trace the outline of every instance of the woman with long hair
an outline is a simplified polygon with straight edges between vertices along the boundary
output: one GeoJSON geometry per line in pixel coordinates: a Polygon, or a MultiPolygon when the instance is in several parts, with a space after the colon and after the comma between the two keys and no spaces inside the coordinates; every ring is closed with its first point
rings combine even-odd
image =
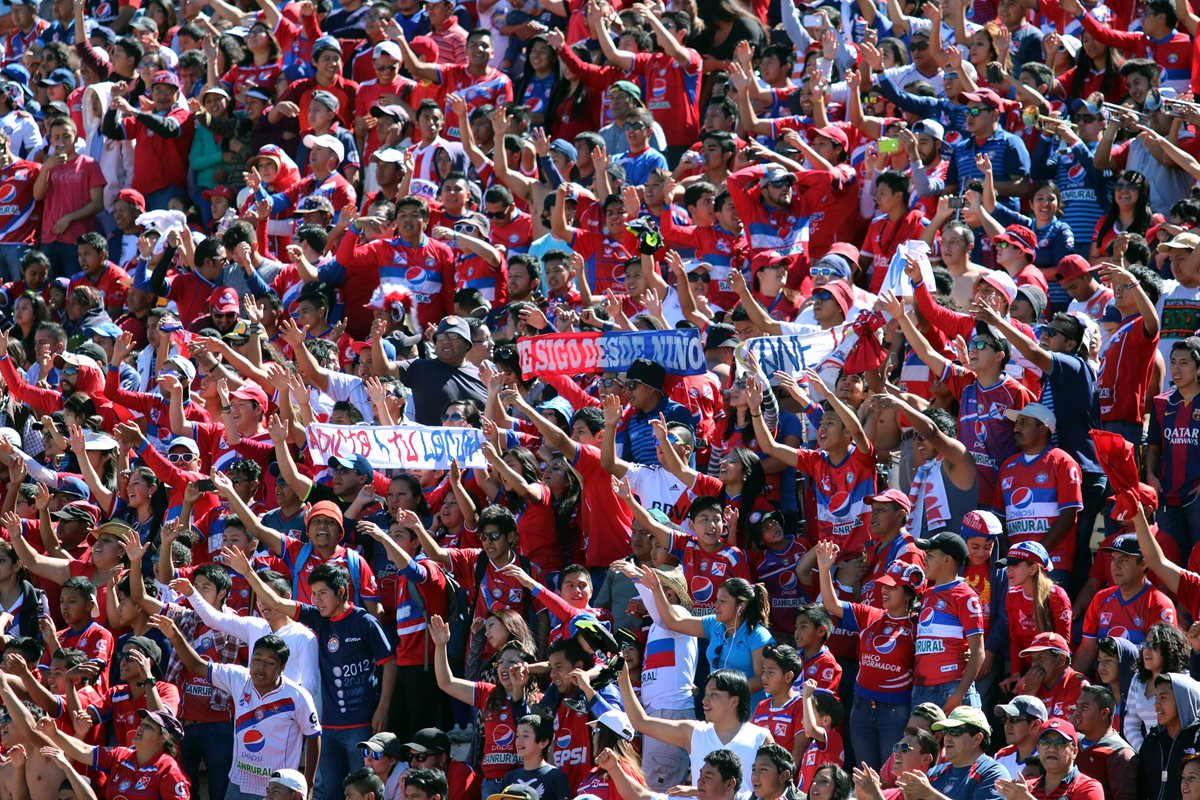
{"type": "Polygon", "coordinates": [[[550,491],[555,515],[556,530],[563,554],[564,564],[585,563],[585,542],[582,536],[579,515],[581,510],[582,478],[572,465],[560,455],[555,455],[546,466],[543,476],[544,482],[550,491]]]}
{"type": "Polygon", "coordinates": [[[1109,211],[1098,223],[1093,236],[1093,242],[1089,258],[1094,264],[1111,254],[1111,245],[1121,233],[1136,233],[1144,236],[1150,227],[1163,221],[1162,215],[1153,213],[1150,204],[1150,187],[1147,178],[1141,173],[1131,170],[1125,170],[1119,174],[1112,188],[1109,211]]]}
{"type": "MultiPolygon", "coordinates": [[[[1073,67],[1060,74],[1051,88],[1051,93],[1059,97],[1088,99],[1093,93],[1100,92],[1105,102],[1120,103],[1127,93],[1126,81],[1119,73],[1125,60],[1121,52],[1095,39],[1087,30],[1080,33],[1081,45],[1073,67]]],[[[1046,43],[1057,48],[1061,40],[1056,34],[1045,38],[1046,43]]]]}
{"type": "Polygon", "coordinates": [[[216,60],[210,57],[209,83],[213,86],[225,84],[240,108],[245,91],[253,87],[274,87],[282,70],[282,49],[270,26],[262,21],[257,21],[247,30],[244,41],[244,52],[242,58],[222,75],[219,83],[215,80],[217,73],[216,60]]]}
{"type": "MultiPolygon", "coordinates": [[[[750,688],[744,673],[734,669],[718,669],[710,675],[705,685],[703,696],[704,721],[685,719],[664,719],[649,716],[634,692],[628,669],[622,669],[619,680],[623,704],[633,729],[645,736],[688,751],[690,758],[690,784],[696,786],[706,756],[718,749],[727,749],[736,754],[743,764],[753,764],[758,750],[764,743],[774,741],[769,731],[750,722],[752,711],[750,688]]],[[[739,792],[751,793],[750,770],[744,768],[739,792]]]]}
{"type": "Polygon", "coordinates": [[[40,640],[41,635],[37,620],[41,617],[51,615],[46,594],[32,585],[30,572],[24,567],[14,547],[8,542],[0,541],[0,613],[11,614],[13,621],[5,632],[8,637],[27,636],[40,640]]]}
{"type": "Polygon", "coordinates": [[[544,36],[535,36],[526,45],[525,67],[522,75],[514,82],[513,95],[515,103],[525,106],[530,113],[531,126],[545,126],[557,109],[549,103],[556,84],[560,79],[560,73],[557,53],[544,36]]]}
{"type": "Polygon", "coordinates": [[[575,789],[574,796],[590,794],[615,800],[634,800],[620,791],[619,786],[610,781],[610,774],[615,770],[620,770],[626,779],[642,786],[648,785],[640,763],[639,755],[631,740],[634,731],[615,731],[610,726],[609,717],[592,724],[591,745],[595,766],[575,789]],[[602,766],[600,754],[606,754],[602,766]]]}
{"type": "MultiPolygon", "coordinates": [[[[559,57],[559,78],[555,83],[547,105],[554,113],[547,117],[545,124],[547,135],[551,138],[561,138],[574,144],[575,137],[581,133],[598,130],[602,125],[600,114],[604,99],[603,90],[584,79],[583,70],[592,68],[590,51],[581,43],[569,49],[570,53],[566,58],[559,57]]],[[[559,54],[565,52],[562,34],[552,30],[546,35],[546,41],[559,54]]],[[[570,180],[571,176],[563,175],[563,179],[570,180]]],[[[596,73],[597,81],[604,79],[596,73]]]]}
{"type": "Polygon", "coordinates": [[[9,332],[10,340],[19,342],[23,348],[24,358],[23,368],[28,368],[36,358],[35,334],[39,324],[49,319],[49,310],[43,298],[34,292],[27,291],[16,298],[13,307],[13,325],[9,332]]]}
{"type": "Polygon", "coordinates": [[[662,590],[656,571],[643,572],[642,581],[648,582],[653,591],[656,608],[666,628],[677,633],[707,640],[706,657],[710,670],[734,670],[745,676],[752,694],[762,689],[762,649],[773,640],[767,625],[770,612],[770,601],[765,586],[751,583],[741,578],[729,578],[717,592],[714,613],[701,616],[684,615],[678,606],[671,604],[662,590]]]}
{"type": "Polygon", "coordinates": [[[1058,633],[1070,642],[1072,619],[1072,608],[1070,599],[1065,590],[1050,579],[1051,559],[1049,553],[1042,544],[1030,540],[1012,545],[1003,560],[1010,588],[1004,599],[1009,625],[1011,664],[1009,678],[1000,684],[1000,689],[1012,692],[1031,663],[1028,658],[1021,658],[1020,653],[1030,646],[1035,636],[1043,632],[1058,633]]]}
{"type": "Polygon", "coordinates": [[[817,769],[809,786],[807,796],[808,800],[849,800],[853,786],[851,775],[836,764],[827,763],[817,769]]]}
{"type": "Polygon", "coordinates": [[[1158,623],[1151,627],[1142,643],[1137,671],[1130,684],[1122,724],[1122,735],[1135,750],[1139,749],[1147,732],[1158,724],[1154,693],[1155,680],[1161,675],[1188,675],[1191,650],[1183,631],[1171,623],[1158,623]]]}
{"type": "Polygon", "coordinates": [[[925,574],[919,566],[896,560],[876,582],[882,594],[883,608],[841,601],[834,583],[833,568],[837,562],[839,547],[829,540],[816,544],[822,602],[829,613],[844,629],[857,636],[859,654],[862,664],[857,674],[848,728],[856,757],[878,770],[883,766],[894,744],[903,737],[911,707],[912,669],[915,664],[915,616],[917,600],[925,585],[925,574]],[[873,668],[874,664],[887,664],[888,669],[873,668]]]}
{"type": "Polygon", "coordinates": [[[702,54],[704,73],[724,71],[727,63],[733,61],[735,48],[741,41],[748,41],[756,50],[766,39],[766,33],[762,23],[747,6],[738,0],[698,0],[696,18],[704,21],[704,28],[695,33],[688,42],[689,46],[702,54]]]}
{"type": "Polygon", "coordinates": [[[483,635],[478,640],[478,652],[473,660],[468,660],[467,677],[483,681],[495,682],[498,670],[497,657],[508,645],[516,643],[522,650],[532,653],[536,651],[536,646],[531,632],[526,621],[521,614],[510,608],[491,609],[485,617],[476,619],[472,626],[472,642],[476,640],[475,633],[481,630],[483,635]],[[478,664],[475,668],[471,668],[472,663],[478,664]]]}
{"type": "Polygon", "coordinates": [[[528,714],[541,697],[529,671],[529,665],[537,661],[532,651],[513,641],[505,644],[497,656],[497,683],[464,680],[453,675],[447,654],[450,637],[449,625],[439,616],[435,615],[429,619],[429,634],[435,646],[434,667],[439,688],[448,695],[481,711],[482,719],[483,743],[479,761],[483,778],[483,797],[502,792],[504,775],[521,764],[516,754],[512,735],[516,720],[528,714]]]}

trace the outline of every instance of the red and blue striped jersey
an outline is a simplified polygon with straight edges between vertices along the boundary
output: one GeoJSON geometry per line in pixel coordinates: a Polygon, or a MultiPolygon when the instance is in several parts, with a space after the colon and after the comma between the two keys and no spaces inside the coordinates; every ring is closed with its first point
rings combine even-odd
{"type": "Polygon", "coordinates": [[[737,547],[727,546],[713,552],[702,551],[697,539],[689,534],[675,533],[670,548],[672,554],[681,561],[693,600],[693,615],[698,616],[711,613],[715,606],[717,592],[726,580],[733,577],[751,579],[748,562],[743,551],[737,547]]]}
{"type": "Polygon", "coordinates": [[[1159,476],[1164,492],[1160,500],[1167,505],[1183,505],[1192,500],[1193,493],[1200,484],[1200,406],[1197,396],[1186,402],[1178,388],[1173,388],[1170,392],[1158,395],[1152,401],[1151,422],[1148,434],[1148,444],[1161,449],[1159,476]]]}
{"type": "Polygon", "coordinates": [[[1150,627],[1162,621],[1172,625],[1177,623],[1174,605],[1164,593],[1153,587],[1147,580],[1140,591],[1128,600],[1124,600],[1119,586],[1114,586],[1103,589],[1094,596],[1085,614],[1082,629],[1082,638],[1097,639],[1107,637],[1124,638],[1136,644],[1143,642],[1150,627]]]}
{"type": "Polygon", "coordinates": [[[786,546],[778,550],[767,549],[748,552],[755,580],[764,584],[771,599],[770,623],[772,628],[785,632],[794,632],[796,609],[806,601],[806,594],[795,570],[808,549],[801,539],[794,537],[786,540],[786,546]]]}
{"type": "Polygon", "coordinates": [[[920,686],[933,686],[960,680],[962,676],[968,655],[967,636],[984,633],[981,604],[978,595],[960,577],[950,582],[929,588],[923,595],[916,628],[915,654],[914,683],[920,686]]]}
{"type": "MultiPolygon", "coordinates": [[[[1074,508],[1082,508],[1081,475],[1078,464],[1064,450],[1048,447],[1032,458],[1021,452],[1006,461],[1000,470],[1000,482],[1005,511],[1006,529],[1010,545],[1029,540],[1041,542],[1062,511],[1074,508]]],[[[1050,551],[1053,569],[1070,569],[1075,552],[1075,535],[1065,535],[1050,551]]]]}
{"type": "Polygon", "coordinates": [[[792,752],[797,733],[803,730],[803,706],[802,695],[796,694],[780,707],[773,706],[770,696],[759,703],[754,712],[752,723],[767,729],[771,734],[775,742],[790,752],[792,752]]]}
{"type": "Polygon", "coordinates": [[[875,493],[876,485],[875,451],[872,446],[862,450],[854,445],[840,464],[834,464],[826,451],[801,448],[797,456],[797,470],[809,476],[816,498],[817,516],[816,541],[831,540],[838,544],[843,555],[863,552],[870,539],[870,503],[866,500],[875,493]]]}
{"type": "Polygon", "coordinates": [[[895,704],[906,704],[910,701],[913,682],[913,667],[915,660],[915,625],[911,616],[896,618],[873,606],[842,602],[842,626],[858,635],[858,651],[860,664],[856,679],[855,697],[895,704]]]}

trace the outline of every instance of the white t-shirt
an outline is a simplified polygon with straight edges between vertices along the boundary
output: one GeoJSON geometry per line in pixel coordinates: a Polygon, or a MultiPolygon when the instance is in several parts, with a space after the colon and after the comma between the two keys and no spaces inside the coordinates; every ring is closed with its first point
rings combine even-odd
{"type": "MultiPolygon", "coordinates": [[[[692,785],[697,785],[705,756],[717,750],[726,749],[736,754],[744,765],[752,765],[756,759],[758,750],[768,739],[769,733],[766,729],[748,722],[744,723],[732,740],[723,743],[710,723],[704,722],[699,729],[693,731],[690,750],[692,785]]],[[[739,792],[752,793],[751,770],[744,766],[742,782],[739,792]]]]}
{"type": "Polygon", "coordinates": [[[653,465],[630,464],[626,476],[633,493],[644,507],[651,511],[659,510],[675,520],[683,515],[675,509],[681,504],[685,507],[691,503],[688,497],[688,487],[662,466],[653,465]]]}
{"type": "MultiPolygon", "coordinates": [[[[1156,307],[1161,323],[1161,328],[1158,349],[1163,356],[1165,363],[1169,368],[1171,347],[1177,342],[1194,334],[1200,327],[1200,287],[1188,288],[1173,280],[1164,281],[1163,290],[1156,307]]],[[[1161,392],[1171,391],[1170,369],[1164,370],[1161,392]]]]}

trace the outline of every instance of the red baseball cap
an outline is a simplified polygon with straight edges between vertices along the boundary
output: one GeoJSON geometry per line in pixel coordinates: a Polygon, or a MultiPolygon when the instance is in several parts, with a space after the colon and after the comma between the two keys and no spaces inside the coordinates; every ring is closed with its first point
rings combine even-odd
{"type": "Polygon", "coordinates": [[[201,193],[204,200],[210,200],[214,197],[223,197],[230,200],[233,200],[233,190],[227,185],[220,185],[211,189],[205,190],[201,193]]]}
{"type": "Polygon", "coordinates": [[[789,268],[793,260],[789,257],[785,256],[774,250],[764,250],[751,257],[750,265],[752,274],[757,274],[758,271],[764,268],[779,267],[789,268]]]}
{"type": "Polygon", "coordinates": [[[247,382],[230,394],[231,397],[257,403],[264,412],[268,409],[268,399],[265,391],[257,384],[247,382]]]}
{"type": "Polygon", "coordinates": [[[895,488],[890,488],[883,492],[866,498],[866,501],[871,503],[878,502],[888,502],[897,504],[906,512],[911,512],[912,504],[909,495],[895,488]]]}
{"type": "Polygon", "coordinates": [[[145,213],[146,207],[146,202],[141,192],[130,188],[119,190],[115,200],[127,202],[136,207],[141,211],[145,213]]]}
{"type": "Polygon", "coordinates": [[[849,145],[848,136],[843,128],[832,125],[822,127],[817,127],[810,129],[810,141],[812,136],[820,136],[828,139],[841,146],[845,151],[849,151],[849,145]]]}
{"type": "Polygon", "coordinates": [[[963,102],[975,102],[982,103],[998,110],[1003,108],[1003,101],[997,93],[990,89],[986,88],[981,88],[974,92],[964,92],[959,95],[963,102]]]}
{"type": "Polygon", "coordinates": [[[1057,280],[1061,283],[1070,281],[1092,272],[1095,268],[1087,259],[1082,256],[1075,254],[1071,254],[1062,259],[1059,264],[1056,276],[1057,280]]]}
{"type": "Polygon", "coordinates": [[[213,290],[208,299],[208,306],[215,312],[224,314],[233,313],[237,313],[240,309],[239,296],[237,290],[231,287],[218,287],[213,290]]]}
{"type": "Polygon", "coordinates": [[[179,90],[182,86],[178,76],[167,70],[160,70],[154,74],[152,81],[152,85],[162,84],[171,86],[179,90]]]}
{"type": "Polygon", "coordinates": [[[1049,651],[1059,652],[1065,655],[1070,655],[1069,646],[1064,637],[1054,632],[1043,632],[1036,635],[1029,646],[1018,654],[1022,657],[1038,652],[1049,651]]]}
{"type": "Polygon", "coordinates": [[[921,594],[924,590],[926,583],[926,576],[921,567],[915,564],[895,560],[887,569],[884,574],[875,579],[876,584],[897,587],[907,586],[916,594],[921,594]]]}
{"type": "Polygon", "coordinates": [[[1042,724],[1038,736],[1039,740],[1047,735],[1051,733],[1055,733],[1076,743],[1079,741],[1079,735],[1074,726],[1067,720],[1060,718],[1053,718],[1042,724]]]}
{"type": "Polygon", "coordinates": [[[994,237],[996,241],[1005,241],[1019,248],[1031,256],[1035,254],[1037,246],[1037,238],[1033,231],[1024,226],[1013,224],[1005,228],[1004,232],[994,237]]]}

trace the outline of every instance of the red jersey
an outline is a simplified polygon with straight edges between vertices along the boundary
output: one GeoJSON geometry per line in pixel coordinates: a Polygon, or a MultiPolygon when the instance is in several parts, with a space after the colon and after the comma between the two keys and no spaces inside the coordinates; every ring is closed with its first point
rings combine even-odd
{"type": "Polygon", "coordinates": [[[31,161],[17,160],[0,170],[0,244],[32,244],[38,229],[37,204],[33,197],[33,186],[41,169],[40,165],[31,161]]]}
{"type": "Polygon", "coordinates": [[[1005,414],[1010,409],[1020,409],[1037,398],[1031,391],[1012,377],[1005,375],[996,383],[990,386],[982,386],[975,373],[957,364],[947,364],[940,380],[959,402],[958,438],[964,445],[977,465],[980,506],[1004,514],[1003,499],[1000,492],[999,475],[1000,466],[1016,452],[1013,424],[1005,414]]]}
{"type": "Polygon", "coordinates": [[[487,700],[497,685],[484,682],[474,683],[473,706],[481,712],[484,728],[482,757],[480,768],[485,779],[501,779],[510,771],[521,767],[522,763],[515,750],[515,735],[516,719],[525,713],[523,709],[519,714],[514,708],[512,701],[506,697],[500,711],[486,711],[487,700]]]}
{"type": "Polygon", "coordinates": [[[398,666],[420,666],[426,664],[433,645],[428,640],[426,619],[435,614],[447,619],[449,609],[446,574],[442,565],[422,556],[412,561],[393,583],[392,605],[396,610],[396,662],[398,666]],[[414,581],[420,594],[420,601],[415,596],[413,586],[414,581]]]}
{"type": "MultiPolygon", "coordinates": [[[[298,119],[302,135],[309,132],[308,117],[308,108],[311,102],[313,93],[318,90],[324,90],[334,95],[339,100],[339,109],[336,113],[339,123],[348,128],[352,127],[356,104],[358,84],[339,75],[329,87],[320,85],[315,77],[305,78],[292,83],[278,100],[295,102],[299,108],[298,119]]],[[[335,204],[335,211],[342,207],[335,204]]]]}
{"type": "Polygon", "coordinates": [[[312,600],[311,588],[307,580],[314,569],[326,563],[334,563],[344,565],[353,577],[356,571],[349,562],[353,558],[357,563],[357,571],[360,577],[361,585],[355,586],[355,590],[362,600],[379,601],[379,591],[373,571],[365,559],[357,554],[351,555],[344,546],[338,545],[329,558],[324,558],[304,542],[286,535],[281,536],[283,547],[282,559],[293,575],[293,585],[298,588],[293,599],[302,604],[311,604],[312,600]],[[301,553],[307,550],[309,556],[302,563],[298,563],[301,553]]]}
{"type": "Polygon", "coordinates": [[[862,553],[871,538],[869,518],[871,508],[866,499],[874,495],[876,487],[875,450],[869,446],[865,450],[853,445],[847,456],[838,464],[834,464],[825,451],[802,448],[798,451],[796,469],[808,476],[816,497],[817,516],[816,541],[831,540],[839,544],[843,555],[862,553]]]}
{"type": "Polygon", "coordinates": [[[1141,423],[1143,416],[1145,402],[1159,336],[1147,336],[1140,314],[1124,319],[1119,328],[1111,335],[1101,351],[1101,359],[1096,381],[1101,421],[1123,421],[1141,423]]]}
{"type": "Polygon", "coordinates": [[[122,268],[111,262],[106,262],[100,274],[92,278],[81,271],[71,277],[68,292],[80,286],[88,286],[98,291],[102,308],[124,307],[127,292],[132,282],[131,276],[122,268]]]}
{"type": "Polygon", "coordinates": [[[1043,701],[1051,718],[1065,718],[1078,701],[1082,690],[1089,683],[1083,675],[1068,666],[1058,680],[1050,685],[1043,685],[1036,696],[1043,701]]]}
{"type": "Polygon", "coordinates": [[[892,259],[899,245],[907,241],[919,239],[928,223],[923,211],[918,208],[907,211],[899,220],[892,221],[887,214],[878,214],[871,220],[860,250],[862,256],[870,258],[869,275],[870,281],[869,288],[872,293],[878,293],[882,287],[892,259]]]}
{"type": "Polygon", "coordinates": [[[801,658],[801,674],[795,679],[794,686],[797,692],[801,691],[803,685],[808,679],[816,682],[817,688],[827,690],[837,695],[839,691],[843,671],[834,654],[828,647],[823,646],[812,658],[805,657],[802,651],[798,652],[801,658]]]}
{"type": "Polygon", "coordinates": [[[160,118],[170,118],[180,127],[179,135],[172,138],[161,136],[147,129],[136,116],[126,116],[120,120],[124,140],[136,140],[132,187],[146,196],[163,189],[173,187],[186,188],[189,163],[189,155],[194,132],[194,119],[188,109],[175,107],[165,114],[154,114],[160,118]]]}
{"type": "Polygon", "coordinates": [[[600,464],[600,454],[598,448],[590,445],[579,445],[572,465],[579,472],[583,482],[580,504],[581,510],[580,518],[587,567],[603,567],[628,555],[632,516],[628,506],[618,498],[612,488],[610,477],[600,464]]]}
{"type": "Polygon", "coordinates": [[[798,766],[800,770],[795,787],[802,792],[808,792],[816,772],[821,766],[831,763],[839,766],[843,764],[845,756],[843,742],[841,734],[831,726],[825,729],[826,741],[822,743],[814,739],[810,740],[801,762],[798,766]]]}
{"type": "MultiPolygon", "coordinates": [[[[466,591],[468,598],[478,597],[474,610],[474,617],[485,617],[492,609],[511,608],[526,616],[533,601],[529,592],[514,579],[504,574],[488,559],[486,563],[481,585],[476,586],[476,569],[482,550],[474,548],[455,548],[449,550],[452,570],[457,581],[466,591]]],[[[544,582],[543,572],[539,566],[531,563],[529,573],[534,580],[540,583],[544,582]]]]}
{"type": "Polygon", "coordinates": [[[507,285],[506,264],[502,261],[498,266],[494,266],[481,256],[456,250],[454,285],[455,291],[470,288],[477,289],[492,306],[499,307],[507,304],[507,285]]]}
{"type": "Polygon", "coordinates": [[[911,697],[915,656],[915,625],[912,616],[894,617],[873,606],[842,602],[842,625],[857,634],[860,665],[856,680],[855,697],[893,704],[906,704],[911,697]]]}
{"type": "MultiPolygon", "coordinates": [[[[140,698],[133,698],[128,685],[122,684],[110,688],[99,702],[88,707],[94,713],[102,724],[111,720],[116,741],[119,745],[133,747],[133,738],[140,721],[138,711],[147,708],[147,696],[144,692],[140,698]]],[[[171,683],[161,680],[157,682],[157,690],[164,707],[179,716],[180,698],[178,687],[171,683]]]]}
{"type": "Polygon", "coordinates": [[[700,118],[698,103],[702,63],[701,56],[694,50],[686,47],[687,63],[681,66],[672,56],[659,52],[635,54],[631,72],[642,77],[644,102],[663,130],[668,146],[690,147],[696,140],[699,132],[700,118]]]}
{"type": "Polygon", "coordinates": [[[785,748],[788,752],[792,752],[796,736],[803,733],[803,702],[801,694],[793,694],[785,704],[779,707],[775,707],[770,697],[759,702],[755,710],[751,722],[768,730],[776,743],[785,748]]]}
{"type": "MultiPolygon", "coordinates": [[[[1009,632],[1012,672],[1024,672],[1031,662],[1027,657],[1022,659],[1019,654],[1030,645],[1039,631],[1034,611],[1033,598],[1029,597],[1021,586],[1010,587],[1005,598],[1005,606],[1009,623],[1009,632]]],[[[1062,587],[1053,584],[1048,599],[1049,609],[1054,632],[1064,637],[1068,642],[1071,638],[1072,608],[1070,598],[1062,587]]],[[[1050,716],[1062,716],[1056,714],[1050,716]]]]}
{"type": "Polygon", "coordinates": [[[1177,625],[1174,605],[1164,593],[1156,589],[1147,581],[1139,591],[1129,600],[1123,599],[1119,586],[1113,586],[1100,590],[1093,598],[1084,616],[1082,634],[1084,638],[1097,639],[1105,637],[1124,638],[1136,644],[1141,644],[1151,626],[1160,622],[1177,625]]]}
{"type": "MultiPolygon", "coordinates": [[[[467,66],[458,64],[451,65],[439,64],[435,83],[439,84],[447,97],[452,93],[460,97],[467,103],[468,115],[478,107],[489,105],[498,108],[506,106],[513,101],[513,92],[512,83],[507,75],[489,66],[483,75],[477,77],[470,73],[467,66]]],[[[457,140],[460,136],[460,123],[447,98],[444,112],[447,136],[457,140]]]]}
{"type": "Polygon", "coordinates": [[[190,779],[173,757],[163,751],[153,762],[140,766],[134,749],[127,747],[96,747],[93,752],[92,767],[105,774],[107,778],[105,798],[109,800],[190,800],[190,779]]]}
{"type": "Polygon", "coordinates": [[[235,66],[227,71],[220,79],[233,96],[239,107],[243,105],[238,95],[246,90],[255,87],[263,87],[273,92],[278,82],[279,77],[282,71],[282,59],[271,63],[260,65],[235,66]]]}
{"type": "Polygon", "coordinates": [[[490,240],[493,245],[504,247],[507,254],[522,253],[527,252],[532,240],[532,217],[527,213],[518,209],[514,209],[514,214],[511,220],[503,223],[494,222],[490,232],[490,240]]]}
{"type": "MultiPolygon", "coordinates": [[[[354,113],[356,117],[364,119],[370,115],[371,110],[380,100],[381,96],[394,94],[407,101],[411,99],[412,91],[417,85],[412,79],[397,75],[391,83],[381,83],[375,76],[360,83],[356,96],[354,113]]],[[[369,164],[371,155],[380,147],[377,128],[373,127],[369,129],[365,142],[361,160],[363,164],[369,164]]],[[[367,70],[374,76],[374,69],[369,56],[365,61],[367,70]]],[[[371,54],[371,48],[366,53],[371,54]]]]}
{"type": "Polygon", "coordinates": [[[711,553],[702,550],[697,539],[692,535],[684,533],[673,533],[670,552],[681,561],[693,600],[693,613],[698,616],[712,612],[715,606],[717,592],[726,580],[733,577],[751,579],[749,567],[745,554],[739,548],[728,546],[711,553]]]}
{"type": "MultiPolygon", "coordinates": [[[[1000,471],[1000,489],[1004,502],[1006,531],[1009,545],[1027,541],[1041,542],[1063,511],[1082,508],[1081,477],[1079,466],[1069,454],[1059,448],[1047,447],[1044,451],[1031,458],[1023,453],[1016,454],[1004,463],[1000,471]]],[[[1074,558],[1076,537],[1069,530],[1050,550],[1053,570],[1070,570],[1074,558]]]]}
{"type": "Polygon", "coordinates": [[[976,593],[980,600],[985,638],[989,634],[991,621],[991,603],[992,593],[996,586],[992,579],[992,566],[989,559],[989,563],[977,564],[968,563],[962,570],[962,577],[967,586],[976,593]]]}
{"type": "Polygon", "coordinates": [[[591,770],[592,761],[591,752],[591,729],[588,725],[589,714],[586,710],[582,712],[570,707],[566,702],[560,702],[555,718],[553,757],[553,764],[566,774],[569,786],[578,786],[591,770]]]}
{"type": "Polygon", "coordinates": [[[351,227],[343,237],[337,250],[337,261],[347,267],[348,279],[343,286],[348,322],[348,332],[357,339],[366,339],[372,316],[358,312],[365,307],[376,287],[398,284],[404,286],[414,294],[418,321],[422,327],[439,322],[453,307],[455,273],[454,254],[447,245],[422,235],[420,242],[411,244],[399,238],[381,239],[359,246],[357,232],[351,227]]]}
{"type": "Polygon", "coordinates": [[[618,293],[624,293],[624,264],[637,250],[628,247],[626,241],[618,242],[601,233],[578,230],[572,235],[571,247],[584,258],[588,282],[593,293],[601,294],[610,289],[618,293]]]}
{"type": "Polygon", "coordinates": [[[933,686],[957,681],[962,677],[968,654],[967,637],[983,633],[982,611],[979,597],[960,577],[948,583],[928,588],[923,595],[917,623],[915,654],[920,657],[915,662],[914,681],[917,686],[933,686]]]}

